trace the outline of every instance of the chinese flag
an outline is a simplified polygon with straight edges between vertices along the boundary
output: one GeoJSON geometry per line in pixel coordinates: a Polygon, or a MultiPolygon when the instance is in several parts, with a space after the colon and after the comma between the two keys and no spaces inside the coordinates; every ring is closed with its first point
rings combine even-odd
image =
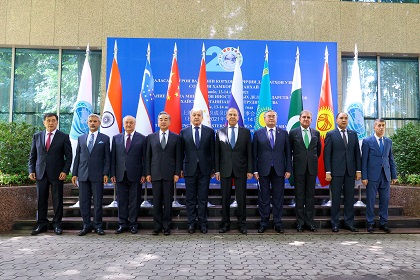
{"type": "Polygon", "coordinates": [[[325,54],[325,60],[323,74],[320,96],[317,119],[316,122],[316,130],[320,131],[321,141],[321,154],[318,160],[318,177],[320,184],[324,187],[330,184],[325,179],[324,156],[323,157],[324,149],[324,142],[327,132],[333,130],[335,126],[334,122],[333,106],[331,88],[329,67],[328,64],[328,50],[326,47],[325,54]]]}
{"type": "Polygon", "coordinates": [[[170,115],[171,119],[171,123],[169,127],[169,130],[175,133],[179,134],[182,126],[181,117],[180,94],[180,79],[178,66],[177,61],[177,49],[175,43],[172,65],[169,80],[168,88],[165,106],[164,110],[170,115]]]}

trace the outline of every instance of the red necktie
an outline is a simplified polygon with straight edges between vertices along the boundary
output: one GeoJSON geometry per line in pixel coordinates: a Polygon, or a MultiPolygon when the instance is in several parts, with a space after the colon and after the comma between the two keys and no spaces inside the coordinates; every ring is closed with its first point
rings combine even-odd
{"type": "Polygon", "coordinates": [[[48,152],[49,149],[51,144],[51,137],[52,133],[48,133],[48,137],[46,143],[46,151],[48,152]]]}

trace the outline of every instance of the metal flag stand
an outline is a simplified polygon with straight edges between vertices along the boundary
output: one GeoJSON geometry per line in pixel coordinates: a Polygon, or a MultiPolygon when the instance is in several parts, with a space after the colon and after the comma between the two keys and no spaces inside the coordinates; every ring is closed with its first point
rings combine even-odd
{"type": "Polygon", "coordinates": [[[146,182],[143,184],[145,187],[145,191],[144,200],[141,204],[140,207],[143,208],[152,208],[153,206],[153,204],[148,201],[147,198],[147,186],[148,182],[146,182]]]}
{"type": "MultiPolygon", "coordinates": [[[[80,208],[80,201],[78,198],[78,201],[73,205],[69,206],[69,208],[80,208]]],[[[77,180],[77,186],[79,189],[79,185],[77,180]]]]}
{"type": "Polygon", "coordinates": [[[236,187],[234,183],[234,179],[232,177],[232,186],[235,186],[235,196],[234,200],[230,205],[231,208],[237,208],[238,206],[236,196],[236,187]]]}
{"type": "Polygon", "coordinates": [[[329,185],[329,200],[321,205],[322,206],[327,207],[331,207],[332,203],[331,198],[332,197],[331,190],[330,186],[332,185],[329,185]]]}
{"type": "Polygon", "coordinates": [[[174,199],[172,203],[172,207],[183,208],[187,207],[186,206],[178,202],[176,197],[177,197],[176,187],[176,183],[174,183],[174,195],[173,197],[174,199]]]}
{"type": "Polygon", "coordinates": [[[118,204],[116,200],[116,184],[113,184],[114,191],[113,200],[109,205],[105,206],[107,208],[117,208],[118,206],[118,204]]]}
{"type": "Polygon", "coordinates": [[[358,186],[359,197],[357,202],[353,205],[356,207],[366,207],[366,204],[362,202],[361,197],[361,188],[363,184],[362,185],[361,180],[359,180],[355,182],[355,186],[358,186]]]}

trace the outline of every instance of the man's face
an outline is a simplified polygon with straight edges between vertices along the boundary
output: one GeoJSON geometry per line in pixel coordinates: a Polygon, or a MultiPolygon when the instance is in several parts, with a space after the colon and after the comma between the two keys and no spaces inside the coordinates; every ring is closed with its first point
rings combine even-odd
{"type": "Polygon", "coordinates": [[[348,122],[348,115],[344,113],[340,113],[337,117],[336,119],[336,123],[340,129],[345,130],[347,128],[348,122]]]}
{"type": "Polygon", "coordinates": [[[277,116],[275,112],[267,112],[265,115],[264,120],[267,127],[272,128],[276,126],[277,120],[277,116]]]}
{"type": "Polygon", "coordinates": [[[307,128],[310,126],[312,119],[311,114],[307,112],[303,112],[305,113],[302,113],[299,119],[300,121],[301,126],[306,129],[307,128]]]}
{"type": "Polygon", "coordinates": [[[385,123],[386,122],[375,122],[374,125],[374,129],[375,133],[378,137],[382,137],[384,135],[386,126],[385,123]]]}
{"type": "Polygon", "coordinates": [[[124,120],[123,127],[124,125],[124,130],[129,134],[133,133],[133,132],[135,129],[136,123],[136,119],[133,117],[125,117],[124,120]]]}
{"type": "Polygon", "coordinates": [[[165,114],[161,114],[158,118],[158,126],[162,131],[166,131],[169,127],[170,123],[170,119],[169,115],[165,114]]]}
{"type": "Polygon", "coordinates": [[[238,123],[239,119],[239,117],[238,113],[236,109],[235,109],[232,108],[227,111],[226,119],[227,118],[229,126],[234,126],[238,123]]]}
{"type": "Polygon", "coordinates": [[[43,123],[47,131],[50,132],[54,131],[57,128],[58,122],[55,116],[51,116],[44,119],[43,123]]]}
{"type": "Polygon", "coordinates": [[[95,116],[90,116],[88,120],[88,124],[90,132],[92,132],[92,133],[97,131],[98,130],[101,123],[99,118],[95,116]]]}
{"type": "Polygon", "coordinates": [[[201,110],[195,110],[190,113],[190,119],[191,123],[195,126],[200,126],[203,120],[203,115],[201,110]]]}

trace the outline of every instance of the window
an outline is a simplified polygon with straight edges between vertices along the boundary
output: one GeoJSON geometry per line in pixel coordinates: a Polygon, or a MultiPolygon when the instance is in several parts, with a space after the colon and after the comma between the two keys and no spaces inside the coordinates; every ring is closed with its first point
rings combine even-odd
{"type": "Polygon", "coordinates": [[[12,49],[0,49],[0,121],[9,121],[10,93],[11,70],[12,58],[12,49]]]}

